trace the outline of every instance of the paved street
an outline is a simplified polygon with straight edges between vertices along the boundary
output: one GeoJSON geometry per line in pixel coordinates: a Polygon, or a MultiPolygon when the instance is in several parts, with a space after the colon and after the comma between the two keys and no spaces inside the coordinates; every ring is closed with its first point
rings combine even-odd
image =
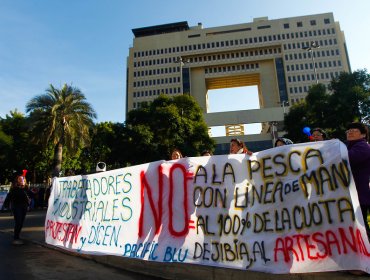
{"type": "Polygon", "coordinates": [[[21,235],[25,240],[25,245],[12,245],[13,217],[6,213],[0,213],[0,279],[9,280],[13,280],[52,279],[66,279],[70,280],[75,279],[122,279],[126,280],[151,279],[159,279],[153,277],[145,276],[110,267],[97,263],[92,260],[82,258],[68,254],[49,248],[40,245],[37,242],[43,242],[43,225],[46,210],[42,211],[34,211],[28,213],[23,231],[21,235]],[[35,240],[36,242],[30,241],[35,240]]]}

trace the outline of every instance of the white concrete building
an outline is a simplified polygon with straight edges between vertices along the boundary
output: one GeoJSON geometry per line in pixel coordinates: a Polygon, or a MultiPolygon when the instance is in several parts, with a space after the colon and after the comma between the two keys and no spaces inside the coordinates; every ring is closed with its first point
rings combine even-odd
{"type": "MultiPolygon", "coordinates": [[[[236,136],[244,141],[251,150],[265,149],[272,146],[271,123],[282,121],[286,107],[304,99],[310,86],[317,82],[328,85],[331,79],[343,71],[350,72],[350,66],[343,32],[331,13],[320,14],[272,20],[266,17],[253,19],[253,22],[227,26],[204,28],[201,23],[190,28],[187,21],[133,29],[134,38],[127,60],[126,112],[140,107],[143,102],[150,102],[161,93],[169,95],[188,94],[194,97],[203,109],[208,126],[232,125],[228,127],[237,128],[239,124],[263,123],[261,134],[236,136]],[[208,113],[208,90],[244,86],[258,86],[260,110],[252,110],[215,113],[208,113]]],[[[235,136],[217,137],[218,152],[227,152],[230,138],[236,137],[235,136]]]]}

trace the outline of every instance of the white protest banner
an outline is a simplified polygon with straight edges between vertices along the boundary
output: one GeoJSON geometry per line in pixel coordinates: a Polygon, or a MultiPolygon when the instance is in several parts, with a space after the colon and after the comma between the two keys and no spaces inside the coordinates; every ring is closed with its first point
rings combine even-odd
{"type": "Polygon", "coordinates": [[[73,251],[88,254],[108,254],[159,262],[178,262],[277,273],[299,273],[358,269],[370,271],[370,248],[361,214],[356,190],[349,166],[347,151],[343,143],[337,140],[284,146],[260,152],[253,155],[225,155],[206,157],[186,158],[174,161],[161,161],[89,175],[54,179],[45,226],[46,243],[73,251]]]}

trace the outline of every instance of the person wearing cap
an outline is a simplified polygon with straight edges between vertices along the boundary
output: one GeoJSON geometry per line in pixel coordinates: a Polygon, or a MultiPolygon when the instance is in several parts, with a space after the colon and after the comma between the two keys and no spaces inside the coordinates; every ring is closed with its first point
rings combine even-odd
{"type": "Polygon", "coordinates": [[[319,141],[323,141],[327,139],[327,135],[326,133],[323,129],[319,128],[315,128],[311,130],[312,141],[316,142],[319,141]]]}
{"type": "Polygon", "coordinates": [[[293,144],[292,140],[291,140],[287,138],[279,137],[275,142],[274,147],[284,146],[285,145],[289,145],[293,144]]]}
{"type": "Polygon", "coordinates": [[[369,136],[368,128],[364,124],[357,122],[355,122],[348,125],[346,133],[347,143],[348,155],[353,176],[358,194],[358,196],[367,234],[370,241],[370,230],[369,225],[367,221],[367,215],[370,209],[370,191],[369,187],[370,171],[370,146],[368,142],[369,136]]]}
{"type": "Polygon", "coordinates": [[[20,235],[29,205],[30,201],[25,188],[26,183],[23,175],[17,174],[11,188],[3,204],[9,209],[9,203],[14,217],[14,236],[13,245],[19,245],[24,243],[20,238],[20,235]]]}

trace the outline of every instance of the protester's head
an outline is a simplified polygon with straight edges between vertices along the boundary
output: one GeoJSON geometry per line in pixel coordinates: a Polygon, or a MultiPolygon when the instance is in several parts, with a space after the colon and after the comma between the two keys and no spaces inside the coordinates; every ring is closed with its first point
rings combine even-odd
{"type": "Polygon", "coordinates": [[[283,146],[286,145],[290,145],[294,143],[289,139],[287,138],[278,138],[275,142],[275,147],[283,146]]]}
{"type": "Polygon", "coordinates": [[[21,174],[16,174],[15,178],[13,182],[13,186],[17,186],[23,188],[25,187],[26,183],[26,178],[21,174]]]}
{"type": "Polygon", "coordinates": [[[244,143],[240,140],[235,138],[236,139],[231,139],[230,144],[230,154],[237,154],[246,153],[246,147],[244,143]]]}
{"type": "Polygon", "coordinates": [[[346,136],[348,141],[352,141],[356,140],[365,139],[367,142],[369,139],[369,134],[367,126],[365,124],[358,122],[353,122],[347,126],[346,136]]]}
{"type": "Polygon", "coordinates": [[[311,134],[313,141],[322,141],[326,140],[327,136],[325,131],[323,129],[319,128],[315,128],[311,130],[311,134]]]}
{"type": "Polygon", "coordinates": [[[202,151],[201,156],[212,156],[213,155],[211,151],[207,150],[203,150],[205,151],[202,151]]]}
{"type": "Polygon", "coordinates": [[[175,160],[178,159],[183,158],[183,156],[180,150],[176,148],[174,148],[171,153],[171,160],[175,160]]]}

